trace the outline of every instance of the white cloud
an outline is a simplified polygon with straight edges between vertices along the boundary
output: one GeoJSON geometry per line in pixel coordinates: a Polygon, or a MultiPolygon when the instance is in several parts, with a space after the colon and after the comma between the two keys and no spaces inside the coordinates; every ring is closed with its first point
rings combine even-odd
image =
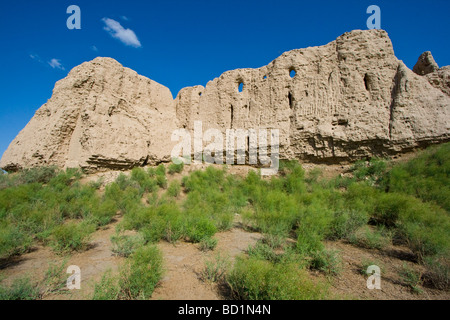
{"type": "Polygon", "coordinates": [[[39,56],[40,55],[34,54],[29,54],[29,57],[32,59],[37,61],[41,63],[43,62],[39,56]]]}
{"type": "Polygon", "coordinates": [[[56,68],[61,70],[65,70],[65,69],[60,62],[60,60],[58,59],[52,58],[54,59],[51,59],[48,63],[52,68],[56,69],[56,68]]]}
{"type": "Polygon", "coordinates": [[[92,48],[91,49],[96,52],[98,52],[98,48],[94,45],[90,47],[92,48]]]}
{"type": "Polygon", "coordinates": [[[129,21],[129,18],[125,16],[121,16],[121,19],[125,21],[129,21]]]}
{"type": "Polygon", "coordinates": [[[106,18],[101,19],[105,24],[104,30],[110,33],[111,36],[118,39],[123,43],[130,46],[137,48],[141,47],[141,44],[139,40],[133,30],[129,29],[125,29],[120,23],[112,19],[106,18]]]}

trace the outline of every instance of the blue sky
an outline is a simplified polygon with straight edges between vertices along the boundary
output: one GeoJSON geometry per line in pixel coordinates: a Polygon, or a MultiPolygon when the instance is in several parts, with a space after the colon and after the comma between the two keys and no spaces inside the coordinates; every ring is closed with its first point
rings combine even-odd
{"type": "Polygon", "coordinates": [[[369,16],[366,12],[368,6],[374,4],[381,8],[381,28],[387,30],[393,42],[396,55],[411,69],[423,51],[431,51],[438,64],[442,66],[450,64],[450,18],[450,0],[417,1],[413,0],[368,1],[362,0],[335,1],[267,0],[248,1],[242,0],[163,0],[159,1],[129,0],[125,1],[43,0],[37,1],[5,0],[0,3],[0,27],[2,47],[0,51],[0,122],[1,126],[0,155],[4,152],[12,140],[28,122],[38,108],[50,98],[55,82],[65,77],[73,67],[99,56],[113,57],[124,65],[170,88],[174,97],[181,88],[198,84],[203,85],[227,70],[250,67],[262,67],[287,50],[327,44],[345,32],[357,29],[367,29],[366,21],[369,16]],[[69,16],[66,12],[68,5],[78,5],[81,10],[81,30],[70,30],[65,26],[69,16]]]}

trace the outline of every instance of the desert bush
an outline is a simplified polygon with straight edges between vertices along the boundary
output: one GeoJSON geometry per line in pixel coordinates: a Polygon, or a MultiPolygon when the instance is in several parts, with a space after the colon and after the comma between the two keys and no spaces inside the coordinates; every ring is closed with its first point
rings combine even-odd
{"type": "Polygon", "coordinates": [[[92,217],[92,221],[96,223],[99,226],[104,226],[110,223],[112,219],[116,214],[118,210],[116,202],[111,200],[107,200],[100,202],[97,206],[93,207],[91,213],[92,217]]]}
{"type": "Polygon", "coordinates": [[[424,274],[424,278],[434,287],[441,290],[448,290],[450,287],[450,264],[449,259],[444,256],[438,255],[437,256],[427,257],[425,259],[425,265],[427,269],[426,273],[424,274]]]}
{"type": "Polygon", "coordinates": [[[348,238],[352,234],[359,228],[367,224],[369,220],[369,217],[366,213],[354,210],[339,210],[334,213],[334,217],[330,225],[329,230],[327,234],[327,238],[332,240],[348,238]]]}
{"type": "Polygon", "coordinates": [[[368,226],[364,226],[352,234],[348,237],[348,241],[352,244],[361,247],[369,249],[382,249],[391,243],[392,239],[392,235],[385,229],[381,228],[373,229],[368,226]]]}
{"type": "Polygon", "coordinates": [[[200,245],[199,247],[201,251],[207,251],[214,250],[217,245],[218,241],[217,239],[210,237],[205,237],[200,241],[200,245]]]}
{"type": "Polygon", "coordinates": [[[0,259],[7,259],[15,255],[18,255],[24,253],[31,247],[32,243],[32,238],[22,230],[15,226],[8,224],[4,222],[0,222],[0,259]]]}
{"type": "Polygon", "coordinates": [[[248,255],[253,258],[261,260],[265,260],[270,261],[276,263],[281,261],[284,254],[280,253],[276,253],[273,248],[266,244],[260,241],[259,241],[254,245],[249,247],[247,251],[248,255]]]}
{"type": "Polygon", "coordinates": [[[314,281],[310,279],[306,270],[299,268],[298,264],[292,263],[274,264],[268,261],[260,260],[253,258],[246,258],[238,257],[233,268],[227,277],[227,282],[233,294],[234,298],[245,300],[314,300],[326,298],[327,293],[327,289],[322,283],[314,281]]]}
{"type": "Polygon", "coordinates": [[[134,251],[141,247],[145,244],[145,239],[141,234],[131,235],[116,234],[111,237],[112,247],[112,252],[118,256],[127,257],[131,255],[134,251]]]}
{"type": "Polygon", "coordinates": [[[421,199],[428,202],[429,201],[436,203],[450,213],[450,179],[448,174],[450,166],[450,142],[436,147],[431,147],[426,150],[421,152],[421,154],[405,163],[394,166],[388,173],[386,179],[385,188],[391,192],[396,192],[405,193],[421,199]]]}
{"type": "Polygon", "coordinates": [[[120,271],[119,285],[120,289],[119,297],[122,299],[147,299],[151,296],[163,273],[163,259],[162,254],[156,246],[148,245],[137,249],[128,259],[120,271]]]}
{"type": "Polygon", "coordinates": [[[57,175],[59,171],[57,167],[53,166],[45,167],[46,166],[42,167],[39,167],[26,169],[21,172],[20,171],[20,176],[19,181],[20,179],[22,183],[39,183],[46,184],[57,175]]]}
{"type": "Polygon", "coordinates": [[[376,158],[372,158],[368,163],[362,160],[356,161],[352,167],[353,175],[357,180],[361,180],[368,181],[370,185],[374,185],[376,183],[381,183],[387,168],[387,164],[384,160],[376,158]]]}
{"type": "Polygon", "coordinates": [[[219,252],[214,258],[209,260],[205,261],[205,267],[201,274],[201,278],[205,281],[216,282],[220,282],[224,280],[227,273],[230,267],[230,260],[228,256],[222,256],[219,252]]]}
{"type": "Polygon", "coordinates": [[[177,173],[181,173],[183,170],[184,166],[184,162],[182,162],[179,164],[171,163],[168,167],[168,173],[172,175],[172,174],[177,173]]]}
{"type": "Polygon", "coordinates": [[[157,182],[152,178],[141,168],[133,168],[131,172],[131,180],[132,180],[138,183],[140,188],[141,193],[148,192],[152,192],[156,190],[157,188],[157,182]]]}
{"type": "Polygon", "coordinates": [[[167,177],[166,179],[165,175],[157,175],[156,178],[157,185],[161,188],[166,189],[167,187],[167,177]]]}
{"type": "Polygon", "coordinates": [[[50,246],[58,253],[66,253],[72,251],[79,251],[83,250],[87,247],[91,234],[95,231],[95,227],[93,224],[70,222],[63,224],[56,227],[53,230],[50,237],[50,246]]]}
{"type": "Polygon", "coordinates": [[[163,164],[159,164],[156,169],[155,172],[155,174],[160,176],[165,176],[166,172],[166,169],[164,165],[163,164]]]}
{"type": "Polygon", "coordinates": [[[402,281],[405,285],[409,286],[414,293],[421,293],[423,289],[419,288],[422,283],[422,275],[405,264],[404,263],[401,269],[400,267],[399,274],[402,281]]]}
{"type": "Polygon", "coordinates": [[[337,275],[341,272],[342,268],[342,261],[340,257],[339,252],[335,250],[331,250],[323,249],[325,250],[317,251],[314,253],[310,262],[310,268],[321,271],[328,275],[337,275]]]}
{"type": "Polygon", "coordinates": [[[47,270],[46,270],[44,278],[41,283],[39,283],[40,290],[40,294],[41,298],[45,298],[48,295],[54,293],[68,293],[65,291],[67,284],[67,279],[65,271],[65,267],[67,263],[67,257],[60,263],[55,264],[51,262],[47,270]]]}
{"type": "Polygon", "coordinates": [[[11,286],[0,285],[0,300],[36,300],[40,298],[40,292],[38,284],[31,281],[29,277],[22,277],[14,280],[11,286]]]}
{"type": "Polygon", "coordinates": [[[178,197],[181,191],[181,186],[179,181],[175,180],[171,182],[167,190],[168,195],[172,197],[178,197]]]}
{"type": "Polygon", "coordinates": [[[200,217],[198,218],[194,218],[193,221],[187,223],[188,227],[187,231],[187,235],[191,241],[195,243],[199,242],[203,239],[212,237],[217,231],[217,229],[213,221],[207,218],[200,217]]]}
{"type": "Polygon", "coordinates": [[[114,277],[111,272],[111,270],[107,270],[103,275],[100,281],[94,285],[94,292],[91,300],[118,300],[120,292],[120,288],[118,284],[118,277],[114,277]]]}
{"type": "Polygon", "coordinates": [[[80,179],[82,175],[81,171],[78,169],[69,168],[64,171],[59,172],[59,173],[50,180],[49,179],[48,185],[51,187],[56,191],[61,191],[65,189],[72,184],[80,179]]]}

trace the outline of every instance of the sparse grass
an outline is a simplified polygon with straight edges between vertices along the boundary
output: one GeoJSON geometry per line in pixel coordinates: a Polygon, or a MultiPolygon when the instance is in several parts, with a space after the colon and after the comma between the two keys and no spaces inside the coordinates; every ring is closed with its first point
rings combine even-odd
{"type": "Polygon", "coordinates": [[[220,282],[224,280],[227,273],[230,267],[230,260],[228,256],[224,256],[218,253],[214,259],[210,259],[205,262],[205,267],[202,272],[201,277],[204,281],[215,282],[220,282]]]}
{"type": "Polygon", "coordinates": [[[113,276],[111,270],[107,270],[103,275],[100,281],[95,284],[93,296],[92,295],[92,300],[117,300],[119,297],[120,289],[118,285],[118,278],[113,276]]]}
{"type": "Polygon", "coordinates": [[[443,256],[435,256],[431,257],[427,257],[425,260],[425,266],[427,267],[427,271],[424,275],[424,278],[430,282],[432,286],[438,289],[443,290],[449,290],[450,286],[450,261],[443,256]]]}
{"type": "Polygon", "coordinates": [[[15,279],[10,286],[0,285],[0,300],[38,300],[43,298],[52,293],[63,292],[66,285],[66,279],[64,271],[66,260],[59,264],[50,263],[49,267],[45,273],[44,279],[40,282],[31,280],[30,276],[20,277],[15,279]]]}
{"type": "Polygon", "coordinates": [[[118,256],[127,257],[131,255],[134,251],[141,247],[145,244],[145,240],[142,234],[130,235],[116,234],[111,237],[112,247],[112,252],[118,256]]]}
{"type": "Polygon", "coordinates": [[[328,275],[338,275],[342,270],[342,261],[340,257],[339,252],[335,250],[330,250],[324,249],[313,254],[313,258],[310,263],[310,268],[318,270],[328,275]]]}
{"type": "Polygon", "coordinates": [[[46,272],[43,282],[41,285],[41,289],[40,294],[42,298],[50,294],[55,293],[64,293],[66,288],[67,282],[67,278],[68,274],[64,270],[67,263],[67,258],[58,264],[50,263],[49,267],[46,272]]]}
{"type": "Polygon", "coordinates": [[[421,290],[420,286],[422,283],[422,275],[405,264],[404,263],[402,267],[399,271],[400,278],[401,278],[403,283],[411,288],[412,292],[416,293],[417,294],[422,293],[422,288],[421,290]]]}
{"type": "Polygon", "coordinates": [[[29,277],[22,277],[14,280],[11,286],[7,287],[7,286],[0,285],[0,300],[36,300],[40,298],[40,290],[38,284],[31,281],[29,277]]]}
{"type": "Polygon", "coordinates": [[[209,251],[214,250],[217,245],[218,241],[217,239],[210,237],[205,237],[200,241],[200,245],[199,247],[201,251],[209,251]]]}
{"type": "Polygon", "coordinates": [[[277,254],[270,245],[264,243],[260,241],[259,241],[254,245],[249,247],[247,251],[248,255],[251,257],[261,260],[265,260],[273,262],[278,262],[282,259],[282,254],[277,254]]]}

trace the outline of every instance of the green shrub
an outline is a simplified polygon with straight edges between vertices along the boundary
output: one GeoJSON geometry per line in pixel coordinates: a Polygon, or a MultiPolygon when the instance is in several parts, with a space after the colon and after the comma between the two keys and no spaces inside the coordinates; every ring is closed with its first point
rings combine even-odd
{"type": "Polygon", "coordinates": [[[151,177],[155,177],[156,175],[156,169],[152,167],[149,167],[147,170],[148,175],[151,177]]]}
{"type": "Polygon", "coordinates": [[[6,286],[0,285],[0,300],[36,300],[40,298],[40,293],[39,288],[37,283],[32,283],[29,277],[23,277],[22,278],[18,278],[13,281],[12,285],[8,287],[6,286]]]}
{"type": "Polygon", "coordinates": [[[388,173],[386,179],[385,188],[391,192],[405,193],[421,199],[428,202],[429,201],[434,202],[450,213],[450,177],[448,173],[450,166],[450,142],[439,146],[431,147],[424,151],[418,156],[405,163],[394,166],[388,173]]]}
{"type": "Polygon", "coordinates": [[[281,254],[277,254],[272,247],[269,246],[269,245],[259,241],[254,245],[249,247],[247,251],[248,255],[253,258],[270,261],[276,263],[281,261],[283,255],[281,254]]]}
{"type": "Polygon", "coordinates": [[[417,272],[405,264],[404,263],[402,267],[399,271],[399,274],[402,281],[405,285],[409,286],[414,293],[421,293],[422,291],[420,287],[421,283],[422,285],[421,273],[417,272]]]}
{"type": "Polygon", "coordinates": [[[298,233],[296,247],[298,252],[303,255],[309,256],[324,249],[324,246],[322,242],[323,238],[321,235],[313,231],[309,231],[306,229],[301,230],[297,230],[297,235],[298,233]]]}
{"type": "Polygon", "coordinates": [[[175,180],[171,182],[167,190],[168,195],[172,197],[178,197],[180,193],[181,189],[181,185],[180,185],[179,181],[175,180]]]}
{"type": "Polygon", "coordinates": [[[126,257],[130,256],[137,248],[139,248],[145,244],[144,238],[141,234],[131,235],[124,235],[116,234],[111,237],[112,247],[112,252],[119,256],[126,257]]]}
{"type": "Polygon", "coordinates": [[[167,223],[162,217],[158,216],[155,216],[149,221],[150,222],[140,229],[140,232],[143,236],[146,242],[154,243],[157,242],[165,237],[167,228],[168,228],[167,223]]]}
{"type": "Polygon", "coordinates": [[[12,225],[4,223],[0,223],[0,259],[7,259],[15,255],[21,254],[26,252],[31,247],[32,243],[32,238],[27,234],[18,228],[12,225]]]}
{"type": "Polygon", "coordinates": [[[368,223],[369,217],[366,213],[354,210],[339,210],[334,213],[334,218],[331,223],[329,231],[327,234],[327,238],[332,240],[341,239],[347,238],[358,229],[368,223]]]}
{"type": "Polygon", "coordinates": [[[120,292],[120,288],[118,284],[118,278],[111,275],[111,270],[109,270],[103,274],[102,278],[99,282],[95,284],[94,291],[92,299],[95,300],[118,300],[120,292]]]}
{"type": "Polygon", "coordinates": [[[199,242],[203,239],[212,237],[217,231],[217,229],[213,221],[209,219],[205,218],[197,218],[199,219],[194,219],[189,225],[187,232],[187,235],[191,241],[195,243],[199,242]]]}
{"type": "Polygon", "coordinates": [[[58,191],[62,191],[72,184],[80,179],[82,175],[81,171],[78,169],[67,168],[66,171],[62,171],[60,172],[49,181],[48,185],[54,189],[54,190],[58,191]]]}
{"type": "Polygon", "coordinates": [[[183,170],[184,166],[184,162],[182,162],[179,164],[171,163],[168,168],[168,173],[172,175],[172,174],[177,173],[181,173],[183,170]]]}
{"type": "Polygon", "coordinates": [[[200,245],[199,247],[201,251],[205,251],[214,250],[217,245],[218,241],[217,239],[210,237],[205,237],[200,241],[200,245]]]}
{"type": "Polygon", "coordinates": [[[283,248],[285,247],[286,243],[286,238],[282,236],[275,234],[265,234],[263,239],[263,243],[267,244],[270,247],[274,249],[283,248]]]}
{"type": "Polygon", "coordinates": [[[155,172],[157,176],[165,176],[166,172],[166,169],[164,165],[163,164],[159,164],[157,167],[155,172]]]}
{"type": "Polygon", "coordinates": [[[84,250],[87,246],[91,235],[95,230],[95,226],[91,224],[70,222],[69,223],[63,224],[54,228],[51,234],[50,240],[50,244],[54,250],[58,253],[65,253],[71,251],[79,251],[84,250]]]}
{"type": "Polygon", "coordinates": [[[350,235],[348,239],[351,244],[361,247],[369,249],[382,249],[391,244],[392,239],[392,235],[386,230],[381,228],[373,230],[367,226],[365,226],[354,233],[350,235]]]}
{"type": "Polygon", "coordinates": [[[219,252],[215,257],[216,258],[205,261],[205,267],[202,272],[201,276],[204,281],[217,282],[222,282],[225,278],[230,266],[230,261],[228,256],[221,256],[219,252]]]}
{"type": "Polygon", "coordinates": [[[121,299],[146,299],[150,298],[163,273],[163,259],[162,254],[156,246],[151,245],[138,248],[129,258],[121,269],[119,283],[121,299]]]}
{"type": "Polygon", "coordinates": [[[141,168],[133,168],[131,172],[131,180],[132,180],[138,183],[140,188],[141,193],[146,192],[152,192],[156,190],[157,189],[157,185],[156,181],[152,178],[141,168]]]}
{"type": "Polygon", "coordinates": [[[450,287],[450,263],[449,259],[443,256],[435,256],[431,257],[427,257],[425,260],[425,264],[427,271],[424,276],[432,285],[434,287],[441,290],[448,290],[450,287]]]}
{"type": "Polygon", "coordinates": [[[325,250],[318,251],[314,253],[312,259],[310,263],[311,268],[323,272],[328,275],[337,275],[341,272],[342,268],[342,261],[339,255],[339,252],[335,250],[331,250],[323,249],[325,250]]]}
{"type": "Polygon", "coordinates": [[[386,171],[387,165],[385,161],[381,159],[373,158],[367,163],[362,160],[355,162],[352,168],[353,174],[357,180],[363,180],[368,181],[372,185],[376,183],[381,183],[382,178],[386,171]]]}
{"type": "Polygon", "coordinates": [[[108,199],[102,202],[97,206],[92,208],[92,217],[94,222],[99,226],[104,226],[111,222],[112,218],[117,214],[118,208],[116,202],[108,199]]]}
{"type": "Polygon", "coordinates": [[[51,179],[52,179],[56,176],[58,172],[58,168],[54,166],[49,166],[51,167],[39,167],[27,169],[24,169],[20,174],[21,177],[19,178],[22,182],[23,183],[40,183],[45,184],[49,183],[51,179]]]}
{"type": "Polygon", "coordinates": [[[62,262],[58,264],[50,263],[48,268],[45,273],[44,280],[40,284],[41,289],[40,292],[41,298],[45,298],[47,295],[57,293],[68,293],[65,291],[67,284],[67,279],[65,271],[65,267],[67,263],[67,258],[62,261],[62,262]]]}
{"type": "Polygon", "coordinates": [[[167,178],[163,175],[157,175],[156,178],[157,185],[161,188],[166,189],[167,187],[167,178]]]}
{"type": "Polygon", "coordinates": [[[294,263],[272,264],[271,262],[250,258],[244,258],[238,257],[233,268],[227,277],[227,281],[235,298],[245,300],[316,300],[326,298],[327,292],[327,288],[320,282],[316,283],[310,279],[307,272],[294,263]]]}

